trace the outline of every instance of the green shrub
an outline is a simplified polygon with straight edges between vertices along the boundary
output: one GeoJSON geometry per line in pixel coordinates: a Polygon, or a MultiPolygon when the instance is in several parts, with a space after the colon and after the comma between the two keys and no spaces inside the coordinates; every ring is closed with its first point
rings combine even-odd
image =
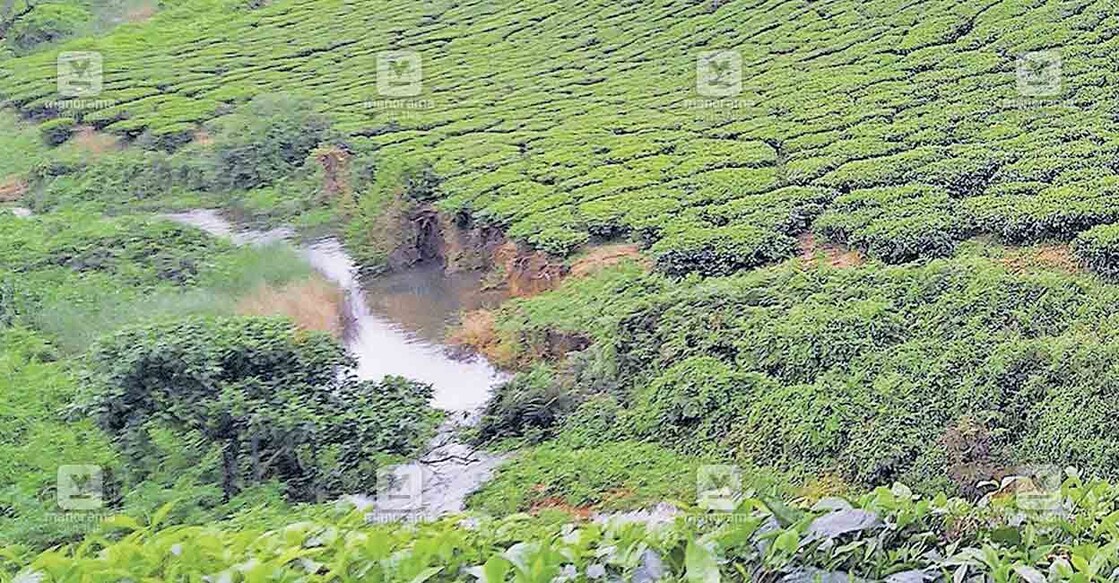
{"type": "Polygon", "coordinates": [[[977,482],[1019,464],[1092,464],[1101,474],[1119,472],[1109,453],[1105,403],[1097,402],[1101,384],[1109,378],[1110,348],[1096,352],[1099,366],[1088,366],[1089,356],[1059,356],[1087,339],[1114,339],[1119,290],[1087,277],[1047,272],[1014,274],[993,260],[974,257],[886,268],[870,264],[841,269],[785,264],[730,278],[686,279],[667,285],[666,275],[611,270],[499,310],[497,326],[507,335],[531,334],[540,325],[559,326],[570,334],[582,332],[597,343],[557,366],[556,385],[567,386],[579,405],[560,427],[556,442],[589,448],[607,440],[642,437],[689,452],[722,452],[746,464],[786,471],[802,479],[825,473],[857,486],[901,479],[928,492],[939,488],[972,493],[977,482]],[[1075,430],[1071,402],[1092,407],[1075,430]]]}
{"type": "Polygon", "coordinates": [[[317,112],[311,102],[286,95],[263,95],[255,98],[241,110],[213,121],[208,127],[212,137],[213,161],[209,180],[218,188],[227,190],[256,188],[270,184],[291,173],[300,166],[314,149],[331,135],[331,123],[327,117],[317,112]]]}
{"type": "Polygon", "coordinates": [[[556,382],[552,371],[544,365],[539,365],[528,372],[518,374],[512,379],[497,386],[493,395],[484,408],[478,428],[478,439],[483,442],[504,438],[522,438],[530,443],[542,440],[550,436],[561,419],[574,408],[577,397],[556,382]]]}
{"type": "Polygon", "coordinates": [[[786,235],[747,225],[712,228],[697,227],[670,233],[650,248],[658,269],[670,275],[678,276],[693,273],[710,276],[729,275],[739,270],[752,268],[790,257],[795,253],[795,241],[786,235]]]}
{"type": "Polygon", "coordinates": [[[69,140],[75,130],[77,123],[73,118],[57,118],[43,123],[39,127],[42,138],[45,144],[52,147],[57,146],[69,140]]]}
{"type": "Polygon", "coordinates": [[[115,219],[99,219],[87,213],[75,212],[61,212],[22,220],[0,216],[0,245],[12,251],[0,257],[0,268],[17,272],[32,272],[57,268],[64,268],[76,274],[96,272],[104,273],[132,286],[150,286],[167,283],[183,286],[193,284],[201,271],[211,262],[216,254],[229,251],[231,246],[196,229],[167,221],[142,217],[123,217],[115,219]]]}
{"type": "Polygon", "coordinates": [[[773,381],[760,374],[743,374],[723,362],[708,356],[685,359],[670,367],[644,387],[638,388],[635,396],[633,428],[637,435],[667,443],[705,446],[718,450],[730,431],[741,419],[750,402],[773,389],[773,381]]]}
{"type": "Polygon", "coordinates": [[[161,152],[148,152],[137,150],[127,150],[94,159],[93,161],[73,168],[50,169],[47,176],[42,177],[44,187],[30,195],[30,204],[36,211],[47,211],[69,206],[80,206],[116,210],[127,208],[133,212],[147,208],[165,208],[171,199],[186,192],[206,188],[206,160],[188,155],[177,156],[161,152]]]}
{"type": "Polygon", "coordinates": [[[375,465],[387,456],[414,453],[431,430],[430,387],[391,377],[380,383],[355,381],[352,370],[354,364],[343,348],[326,335],[302,333],[286,320],[254,319],[192,319],[128,328],[95,345],[91,358],[97,390],[89,399],[88,410],[124,450],[139,477],[151,471],[150,448],[152,432],[164,427],[181,435],[192,433],[221,450],[221,485],[227,499],[246,486],[273,479],[283,482],[291,499],[308,500],[358,489],[372,490],[375,465]]]}
{"type": "Polygon", "coordinates": [[[1082,264],[1088,268],[1107,277],[1114,278],[1119,277],[1119,225],[1109,225],[1097,226],[1079,234],[1073,244],[1073,251],[1082,264]]]}

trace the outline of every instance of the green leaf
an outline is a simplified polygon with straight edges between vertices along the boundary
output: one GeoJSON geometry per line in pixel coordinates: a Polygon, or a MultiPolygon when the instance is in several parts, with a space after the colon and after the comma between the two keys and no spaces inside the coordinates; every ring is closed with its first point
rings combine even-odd
{"type": "Polygon", "coordinates": [[[498,556],[492,556],[482,567],[483,581],[486,583],[503,583],[512,568],[511,563],[502,557],[498,556]]]}
{"type": "Polygon", "coordinates": [[[158,527],[170,513],[178,502],[177,500],[172,500],[163,505],[153,513],[149,522],[149,528],[154,529],[158,527]]]}
{"type": "Polygon", "coordinates": [[[124,515],[113,515],[113,516],[106,518],[102,522],[102,524],[109,527],[116,528],[127,529],[133,531],[142,530],[143,526],[134,518],[124,515]]]}
{"type": "Polygon", "coordinates": [[[718,583],[720,579],[720,572],[715,558],[709,549],[693,540],[689,540],[686,547],[685,556],[686,576],[688,581],[698,583],[718,583]]]}
{"type": "Polygon", "coordinates": [[[431,578],[440,572],[444,568],[440,566],[441,567],[431,567],[423,571],[411,580],[411,583],[423,583],[431,578]]]}

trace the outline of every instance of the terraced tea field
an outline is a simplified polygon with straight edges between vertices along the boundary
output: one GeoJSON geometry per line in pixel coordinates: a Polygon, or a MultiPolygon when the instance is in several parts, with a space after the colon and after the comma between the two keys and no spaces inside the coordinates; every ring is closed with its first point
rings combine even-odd
{"type": "MultiPolygon", "coordinates": [[[[276,2],[252,11],[233,2],[197,0],[166,11],[149,23],[64,47],[103,53],[104,90],[88,108],[63,111],[121,135],[190,136],[201,123],[260,93],[285,91],[312,95],[361,148],[377,148],[385,157],[428,162],[442,178],[442,207],[464,212],[538,248],[562,255],[591,240],[627,236],[644,242],[669,272],[724,273],[794,255],[796,235],[808,229],[890,262],[950,254],[958,242],[978,232],[993,233],[1013,242],[1072,238],[1085,229],[1119,219],[1119,135],[1115,130],[1119,19],[1110,0],[859,1],[535,1],[518,3],[480,0],[401,3],[325,0],[276,2]],[[378,67],[405,80],[405,87],[378,86],[378,67]],[[386,64],[382,51],[411,51],[386,64]]],[[[9,61],[0,94],[29,116],[57,116],[55,52],[9,61]]]]}

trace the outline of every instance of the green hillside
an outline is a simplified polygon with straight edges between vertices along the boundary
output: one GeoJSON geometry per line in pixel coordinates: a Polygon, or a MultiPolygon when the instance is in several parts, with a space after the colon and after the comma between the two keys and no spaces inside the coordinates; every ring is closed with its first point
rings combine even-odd
{"type": "MultiPolygon", "coordinates": [[[[684,580],[1103,581],[1119,572],[1119,487],[1116,383],[1119,378],[1119,17],[1114,0],[176,0],[0,0],[0,451],[10,463],[0,474],[0,581],[181,580],[567,581],[684,580]],[[365,277],[440,262],[443,275],[466,270],[505,303],[464,314],[446,344],[480,353],[505,372],[472,426],[453,433],[462,446],[508,456],[465,502],[466,514],[421,524],[378,525],[378,514],[344,516],[342,494],[380,492],[384,468],[420,457],[446,416],[432,408],[433,387],[400,377],[358,381],[355,347],[342,322],[348,294],[325,283],[290,246],[236,247],[161,214],[213,208],[241,226],[292,228],[295,243],[337,237],[365,277]],[[63,465],[102,470],[104,514],[77,515],[62,507],[63,465]],[[661,502],[677,508],[664,524],[601,526],[595,513],[645,510],[661,502]],[[705,471],[734,468],[726,507],[705,507],[705,471]]],[[[399,309],[423,312],[426,299],[409,298],[399,309]]]]}
{"type": "MultiPolygon", "coordinates": [[[[315,2],[277,2],[253,11],[234,2],[194,1],[158,16],[151,24],[66,47],[104,53],[106,106],[78,113],[82,120],[119,134],[187,135],[199,124],[260,93],[283,91],[312,95],[343,131],[392,158],[427,161],[444,180],[441,205],[506,228],[509,234],[561,255],[593,237],[631,236],[646,242],[671,270],[726,271],[695,259],[706,249],[736,269],[792,255],[792,237],[810,226],[834,241],[845,242],[890,262],[950,254],[957,242],[979,230],[1017,241],[1072,237],[1082,230],[1117,219],[1114,134],[1116,15],[1107,1],[963,1],[583,2],[315,2]],[[377,95],[377,53],[415,50],[422,60],[422,93],[414,98],[377,95]],[[712,50],[734,50],[741,56],[741,94],[712,98],[697,93],[697,58],[712,50]],[[1046,55],[1031,60],[1031,51],[1052,51],[1062,62],[1056,88],[1046,86],[1046,55]],[[1033,73],[1020,88],[1019,67],[1033,73]]],[[[10,61],[0,94],[27,114],[42,115],[57,97],[53,52],[10,61]]]]}

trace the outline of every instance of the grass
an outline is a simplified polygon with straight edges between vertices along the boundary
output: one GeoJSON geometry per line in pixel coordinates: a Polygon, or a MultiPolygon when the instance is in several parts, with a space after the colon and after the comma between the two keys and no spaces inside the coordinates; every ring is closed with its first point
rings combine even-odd
{"type": "MultiPolygon", "coordinates": [[[[717,461],[678,453],[655,444],[623,441],[586,446],[561,437],[557,442],[534,447],[517,453],[513,459],[500,467],[494,478],[470,498],[468,508],[497,516],[503,516],[519,512],[559,510],[587,518],[591,513],[645,509],[667,501],[684,507],[696,502],[696,468],[705,465],[715,465],[717,461]]],[[[770,470],[747,472],[743,479],[746,488],[756,493],[791,495],[795,492],[790,483],[770,470]]]]}
{"type": "Polygon", "coordinates": [[[288,318],[295,322],[301,329],[326,332],[336,337],[342,337],[342,293],[334,286],[318,277],[311,277],[303,280],[291,282],[278,288],[262,284],[237,303],[236,311],[239,315],[256,316],[280,316],[288,318]]]}

